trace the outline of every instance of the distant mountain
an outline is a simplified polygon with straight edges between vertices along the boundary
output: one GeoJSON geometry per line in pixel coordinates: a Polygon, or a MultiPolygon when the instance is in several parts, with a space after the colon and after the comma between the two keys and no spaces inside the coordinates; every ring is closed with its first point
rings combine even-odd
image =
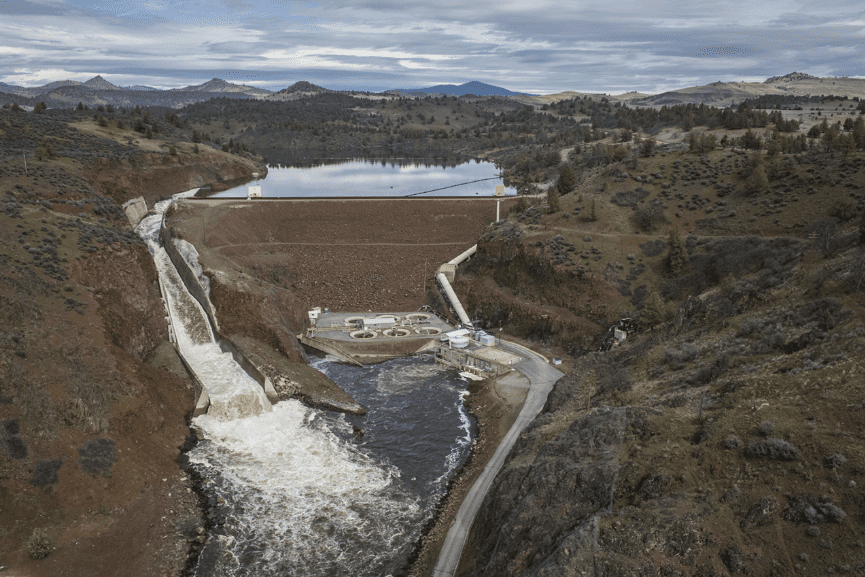
{"type": "Polygon", "coordinates": [[[221,93],[242,93],[254,97],[263,97],[272,94],[272,91],[244,85],[234,84],[218,78],[215,78],[200,85],[174,89],[175,91],[198,92],[221,93]]]}
{"type": "Polygon", "coordinates": [[[639,106],[650,106],[688,104],[703,104],[721,107],[734,106],[747,99],[767,96],[802,97],[824,95],[846,96],[850,98],[857,97],[865,97],[865,79],[838,77],[816,77],[802,73],[794,72],[785,76],[770,78],[762,82],[714,82],[708,85],[692,87],[626,100],[628,104],[639,106]]]}
{"type": "Polygon", "coordinates": [[[764,84],[769,84],[779,82],[786,82],[806,80],[819,80],[819,78],[808,74],[796,72],[793,72],[784,76],[774,76],[764,81],[764,84]]]}
{"type": "Polygon", "coordinates": [[[93,78],[83,83],[83,85],[90,89],[99,90],[122,90],[122,88],[111,83],[104,79],[101,75],[98,75],[93,78]]]}
{"type": "Polygon", "coordinates": [[[124,90],[139,91],[159,91],[159,89],[147,86],[141,85],[132,85],[134,86],[123,87],[124,90]]]}
{"type": "Polygon", "coordinates": [[[8,94],[12,94],[32,98],[48,93],[58,88],[69,86],[77,86],[83,84],[80,82],[68,80],[57,81],[38,87],[25,87],[14,85],[10,85],[0,82],[0,91],[8,94]]]}
{"type": "Polygon", "coordinates": [[[51,91],[61,87],[70,86],[78,86],[84,84],[78,81],[66,80],[62,80],[49,83],[39,88],[43,93],[51,91]]]}
{"type": "Polygon", "coordinates": [[[308,96],[313,96],[319,94],[328,93],[333,91],[313,84],[306,81],[300,81],[267,97],[267,100],[279,101],[296,100],[308,96]]]}
{"type": "Polygon", "coordinates": [[[277,94],[302,92],[307,93],[316,93],[331,92],[331,90],[318,86],[306,81],[299,81],[294,84],[277,92],[277,94]]]}
{"type": "Polygon", "coordinates": [[[424,88],[399,89],[400,92],[409,93],[445,94],[461,96],[469,94],[480,96],[506,96],[529,95],[525,93],[514,92],[504,88],[477,81],[471,81],[461,85],[445,84],[424,88]]]}

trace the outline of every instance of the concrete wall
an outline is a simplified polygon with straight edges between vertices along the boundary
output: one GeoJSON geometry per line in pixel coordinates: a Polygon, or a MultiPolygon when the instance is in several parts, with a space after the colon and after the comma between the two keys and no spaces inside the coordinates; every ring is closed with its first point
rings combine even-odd
{"type": "Polygon", "coordinates": [[[234,360],[254,379],[262,386],[266,395],[272,404],[278,403],[279,398],[271,382],[263,373],[242,351],[238,346],[220,332],[213,307],[204,288],[199,281],[197,276],[179,252],[163,222],[159,234],[160,240],[169,257],[191,295],[200,303],[208,319],[217,342],[222,350],[231,354],[234,360]]]}
{"type": "Polygon", "coordinates": [[[143,197],[139,197],[126,202],[122,206],[133,228],[135,228],[146,214],[148,210],[145,201],[143,197]]]}

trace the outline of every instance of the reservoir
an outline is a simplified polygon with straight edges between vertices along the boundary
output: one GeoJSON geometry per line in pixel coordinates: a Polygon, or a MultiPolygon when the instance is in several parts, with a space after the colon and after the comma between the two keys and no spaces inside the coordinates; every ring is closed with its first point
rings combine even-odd
{"type": "MultiPolygon", "coordinates": [[[[231,189],[209,195],[210,198],[247,197],[249,185],[261,186],[261,196],[270,198],[339,197],[461,196],[493,196],[497,185],[504,185],[499,170],[493,162],[474,160],[461,163],[448,163],[410,159],[373,160],[365,159],[324,159],[300,164],[271,166],[266,178],[231,189]]],[[[516,189],[505,185],[504,194],[508,196],[516,195],[516,189]]]]}

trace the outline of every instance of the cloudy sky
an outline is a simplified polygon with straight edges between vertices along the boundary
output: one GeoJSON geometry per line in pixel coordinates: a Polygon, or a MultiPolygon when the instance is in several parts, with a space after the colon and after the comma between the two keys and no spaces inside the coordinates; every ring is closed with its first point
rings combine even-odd
{"type": "Polygon", "coordinates": [[[436,0],[322,0],[317,2],[279,0],[0,0],[0,82],[31,87],[62,79],[85,81],[99,73],[113,84],[172,88],[198,84],[215,77],[277,91],[301,79],[333,89],[385,90],[478,80],[518,91],[543,94],[571,90],[617,93],[633,90],[652,93],[717,81],[757,81],[799,70],[816,76],[865,77],[865,4],[860,0],[781,1],[677,0],[483,0],[453,2],[436,0]]]}

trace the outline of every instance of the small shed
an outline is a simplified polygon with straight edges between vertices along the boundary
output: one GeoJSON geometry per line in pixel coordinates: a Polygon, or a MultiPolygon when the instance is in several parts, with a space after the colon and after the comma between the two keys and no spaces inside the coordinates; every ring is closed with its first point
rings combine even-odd
{"type": "Polygon", "coordinates": [[[396,317],[390,316],[385,317],[365,318],[361,321],[362,329],[383,329],[395,327],[397,323],[396,317]]]}

